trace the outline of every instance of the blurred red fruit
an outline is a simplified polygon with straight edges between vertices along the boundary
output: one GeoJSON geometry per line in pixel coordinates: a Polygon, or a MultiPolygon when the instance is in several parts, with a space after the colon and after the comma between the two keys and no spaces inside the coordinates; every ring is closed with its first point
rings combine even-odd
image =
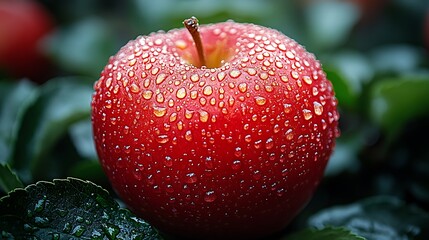
{"type": "Polygon", "coordinates": [[[54,24],[52,19],[46,9],[36,1],[0,0],[0,71],[4,72],[9,76],[17,78],[26,77],[36,81],[43,81],[43,78],[47,75],[50,70],[49,63],[46,57],[41,50],[41,42],[53,29],[54,24]]]}

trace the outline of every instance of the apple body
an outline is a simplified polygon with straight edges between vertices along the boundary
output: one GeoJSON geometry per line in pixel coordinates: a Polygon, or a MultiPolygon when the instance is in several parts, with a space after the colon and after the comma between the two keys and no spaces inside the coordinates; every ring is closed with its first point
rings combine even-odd
{"type": "Polygon", "coordinates": [[[50,65],[47,56],[45,56],[41,48],[42,42],[54,29],[54,23],[52,18],[48,11],[40,4],[36,1],[28,0],[0,0],[0,70],[5,72],[12,77],[27,77],[33,80],[42,81],[44,77],[49,75],[50,69],[50,65]]]}
{"type": "Polygon", "coordinates": [[[318,61],[300,45],[278,31],[251,24],[228,22],[201,26],[200,30],[207,66],[200,66],[197,52],[191,36],[186,29],[178,29],[141,36],[125,45],[115,56],[111,57],[95,86],[92,102],[92,119],[96,148],[102,165],[114,188],[125,203],[137,214],[151,223],[161,231],[177,236],[205,239],[251,238],[267,236],[283,229],[309,201],[320,181],[338,135],[338,120],[337,103],[331,83],[327,79],[318,61]]]}

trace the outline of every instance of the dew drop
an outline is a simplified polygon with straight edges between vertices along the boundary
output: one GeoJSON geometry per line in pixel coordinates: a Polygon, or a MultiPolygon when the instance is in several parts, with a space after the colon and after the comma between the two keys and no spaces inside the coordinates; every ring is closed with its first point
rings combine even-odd
{"type": "Polygon", "coordinates": [[[247,84],[245,83],[240,83],[238,86],[239,91],[243,93],[247,91],[247,84]]]}
{"type": "Polygon", "coordinates": [[[204,87],[203,92],[204,95],[209,96],[213,93],[213,90],[211,86],[209,85],[208,85],[204,87]]]}
{"type": "Polygon", "coordinates": [[[234,160],[231,166],[232,169],[235,170],[239,170],[241,167],[241,161],[239,160],[234,160]]]}
{"type": "Polygon", "coordinates": [[[260,96],[256,96],[258,97],[255,97],[255,101],[257,105],[262,106],[266,104],[266,98],[260,96]]]}
{"type": "Polygon", "coordinates": [[[302,79],[303,79],[305,83],[310,84],[308,85],[312,84],[312,79],[308,76],[303,76],[302,79]]]}
{"type": "Polygon", "coordinates": [[[185,138],[187,141],[191,141],[192,139],[192,132],[189,130],[185,132],[185,138]]]}
{"type": "Polygon", "coordinates": [[[156,79],[156,84],[158,84],[158,85],[162,83],[167,77],[167,75],[163,73],[162,73],[158,75],[156,79]]]}
{"type": "Polygon", "coordinates": [[[264,80],[268,79],[268,74],[264,72],[263,72],[259,74],[259,76],[261,80],[264,80]]]}
{"type": "Polygon", "coordinates": [[[106,223],[101,225],[103,226],[102,227],[103,231],[106,235],[108,239],[116,239],[116,238],[120,231],[119,227],[112,224],[106,223]]]}
{"type": "Polygon", "coordinates": [[[274,144],[274,142],[272,138],[268,138],[265,143],[265,148],[268,150],[273,148],[274,144]]]}
{"type": "Polygon", "coordinates": [[[177,112],[176,114],[175,112],[171,114],[169,118],[170,122],[172,122],[176,121],[177,117],[177,112]]]}
{"type": "Polygon", "coordinates": [[[240,147],[236,147],[235,150],[234,155],[237,157],[241,157],[242,155],[242,149],[240,147]]]}
{"type": "Polygon", "coordinates": [[[259,170],[255,170],[253,173],[253,177],[255,180],[259,180],[260,179],[262,175],[259,170]]]}
{"type": "Polygon", "coordinates": [[[164,95],[161,93],[160,93],[156,95],[156,101],[159,103],[163,103],[164,101],[164,95]]]}
{"type": "Polygon", "coordinates": [[[178,89],[176,93],[176,97],[180,99],[183,99],[186,95],[186,90],[183,86],[182,88],[178,89]]]}
{"type": "Polygon", "coordinates": [[[134,82],[132,85],[131,83],[130,90],[133,94],[134,93],[139,93],[140,89],[134,82]]]}
{"type": "Polygon", "coordinates": [[[208,191],[205,193],[204,200],[204,201],[210,203],[215,201],[217,197],[216,196],[214,191],[208,191]]]}
{"type": "Polygon", "coordinates": [[[315,101],[314,103],[313,101],[314,109],[315,114],[320,116],[323,112],[323,107],[320,103],[315,101]]]}
{"type": "Polygon", "coordinates": [[[286,139],[290,141],[291,140],[294,138],[293,130],[292,129],[288,129],[285,133],[286,139]]]}
{"type": "Polygon", "coordinates": [[[291,51],[287,51],[286,53],[286,57],[290,59],[294,59],[295,57],[295,56],[291,51]]]}
{"type": "Polygon", "coordinates": [[[193,76],[192,74],[190,78],[192,82],[196,82],[199,81],[200,78],[198,74],[193,74],[193,76]]]}
{"type": "Polygon", "coordinates": [[[296,79],[296,81],[299,77],[299,73],[295,71],[292,71],[291,74],[292,78],[296,79]]]}
{"type": "Polygon", "coordinates": [[[237,78],[241,75],[241,71],[240,71],[236,69],[232,70],[229,72],[229,75],[233,78],[237,78]]]}
{"type": "Polygon", "coordinates": [[[248,74],[252,76],[256,75],[256,70],[253,68],[248,68],[247,71],[248,74]]]}
{"type": "Polygon", "coordinates": [[[164,162],[165,166],[170,167],[173,165],[173,162],[171,157],[170,156],[166,156],[164,159],[164,162]]]}
{"type": "Polygon", "coordinates": [[[162,135],[158,135],[156,139],[158,143],[163,144],[167,143],[169,140],[168,136],[164,134],[162,135]]]}
{"type": "Polygon", "coordinates": [[[286,83],[288,82],[288,77],[286,76],[281,76],[281,80],[286,83]]]}
{"type": "Polygon", "coordinates": [[[153,108],[153,112],[156,117],[162,117],[166,114],[167,110],[165,107],[160,107],[156,106],[154,107],[153,108]]]}
{"type": "Polygon", "coordinates": [[[224,80],[224,79],[226,75],[224,72],[219,72],[217,75],[218,80],[220,81],[224,80]]]}
{"type": "Polygon", "coordinates": [[[146,90],[148,91],[143,92],[143,98],[147,100],[151,99],[151,98],[153,94],[154,93],[150,90],[146,90]]]}
{"type": "Polygon", "coordinates": [[[286,51],[286,46],[283,44],[279,44],[278,47],[280,50],[285,51],[286,51]]]}
{"type": "Polygon", "coordinates": [[[186,48],[187,47],[187,43],[183,40],[178,40],[175,42],[175,46],[178,48],[182,50],[186,48]]]}
{"type": "Polygon", "coordinates": [[[310,110],[306,109],[303,109],[303,113],[305,121],[306,120],[308,120],[312,118],[312,114],[310,110]]]}
{"type": "Polygon", "coordinates": [[[163,41],[162,39],[157,39],[154,41],[155,45],[161,45],[163,41]]]}
{"type": "Polygon", "coordinates": [[[208,112],[204,111],[200,111],[199,113],[200,117],[200,121],[203,122],[207,122],[207,121],[209,117],[209,116],[208,112]]]}
{"type": "Polygon", "coordinates": [[[190,184],[195,183],[196,183],[198,179],[196,174],[192,172],[191,173],[187,173],[186,176],[185,182],[190,184]]]}

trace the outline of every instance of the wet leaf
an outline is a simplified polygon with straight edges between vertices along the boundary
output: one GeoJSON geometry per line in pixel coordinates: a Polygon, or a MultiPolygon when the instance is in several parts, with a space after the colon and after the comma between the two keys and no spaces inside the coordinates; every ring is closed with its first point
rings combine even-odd
{"type": "Polygon", "coordinates": [[[10,167],[8,164],[0,164],[0,192],[1,190],[7,193],[16,188],[20,188],[24,187],[24,186],[21,181],[10,167]]]}
{"type": "Polygon", "coordinates": [[[26,80],[22,80],[18,82],[0,82],[0,163],[5,163],[10,161],[10,158],[14,148],[19,128],[21,124],[22,118],[29,105],[33,103],[37,95],[37,88],[33,83],[26,80]]]}
{"type": "Polygon", "coordinates": [[[319,229],[328,226],[343,226],[349,229],[353,232],[359,235],[369,239],[390,240],[395,239],[429,239],[429,214],[416,207],[407,205],[400,200],[392,197],[374,197],[359,202],[344,206],[337,206],[327,209],[321,211],[312,216],[309,220],[309,225],[319,229]]]}
{"type": "Polygon", "coordinates": [[[319,229],[314,229],[310,228],[302,230],[289,236],[283,239],[286,240],[365,240],[365,238],[357,235],[344,228],[340,228],[326,227],[327,228],[319,229]]]}
{"type": "Polygon", "coordinates": [[[139,219],[127,210],[122,208],[110,197],[108,192],[100,187],[90,182],[73,178],[69,178],[50,182],[39,182],[22,189],[17,189],[0,199],[0,232],[4,238],[12,237],[18,239],[67,239],[71,238],[94,239],[162,239],[156,230],[143,220],[139,219]]]}
{"type": "Polygon", "coordinates": [[[388,79],[376,83],[373,87],[371,94],[371,103],[370,110],[372,118],[376,123],[380,124],[385,131],[389,133],[395,133],[408,121],[414,118],[421,117],[426,114],[429,114],[429,108],[426,106],[429,101],[429,75],[425,75],[421,76],[403,76],[398,78],[388,79]]]}

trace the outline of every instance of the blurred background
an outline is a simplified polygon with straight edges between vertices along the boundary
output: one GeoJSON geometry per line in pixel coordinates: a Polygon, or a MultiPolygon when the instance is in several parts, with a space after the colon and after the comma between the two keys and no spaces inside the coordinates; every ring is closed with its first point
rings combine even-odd
{"type": "MultiPolygon", "coordinates": [[[[302,44],[320,60],[328,77],[333,83],[339,103],[341,136],[326,171],[326,177],[309,205],[286,231],[292,231],[305,225],[309,217],[319,210],[338,205],[355,203],[374,196],[390,196],[404,203],[429,211],[429,0],[293,0],[289,1],[263,0],[194,0],[118,1],[84,0],[66,1],[44,0],[0,0],[0,164],[10,167],[26,185],[37,181],[72,176],[92,181],[111,190],[101,169],[93,146],[90,119],[90,102],[93,85],[111,55],[115,54],[125,43],[139,35],[181,27],[183,19],[193,16],[199,17],[200,24],[213,23],[230,19],[239,22],[248,22],[277,29],[302,44]]],[[[8,188],[2,187],[0,195],[4,195],[8,188]]]]}

